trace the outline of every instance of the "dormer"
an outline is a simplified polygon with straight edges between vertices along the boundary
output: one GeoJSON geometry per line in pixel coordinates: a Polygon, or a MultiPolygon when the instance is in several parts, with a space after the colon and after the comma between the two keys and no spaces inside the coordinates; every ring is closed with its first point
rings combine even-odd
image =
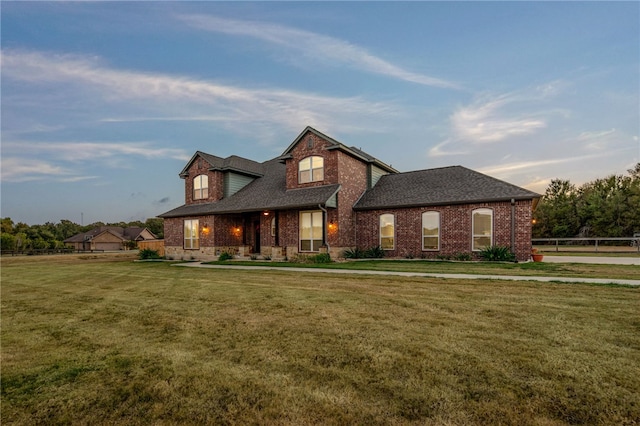
{"type": "Polygon", "coordinates": [[[186,204],[208,203],[218,201],[234,194],[257,178],[262,177],[262,164],[235,155],[223,158],[197,151],[179,175],[185,180],[185,200],[186,204]]]}
{"type": "Polygon", "coordinates": [[[335,184],[343,185],[347,183],[351,186],[362,187],[363,190],[372,187],[382,174],[397,173],[395,169],[354,147],[350,148],[311,127],[307,127],[288,147],[279,159],[286,164],[286,189],[292,189],[335,184]]]}

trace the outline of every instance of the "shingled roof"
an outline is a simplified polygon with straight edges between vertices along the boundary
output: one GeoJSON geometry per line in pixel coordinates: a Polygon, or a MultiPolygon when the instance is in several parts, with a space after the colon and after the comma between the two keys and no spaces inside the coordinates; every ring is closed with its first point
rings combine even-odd
{"type": "Polygon", "coordinates": [[[186,177],[188,174],[188,170],[197,157],[201,157],[211,165],[209,170],[226,172],[227,171],[243,174],[254,177],[261,177],[264,173],[263,164],[255,161],[234,155],[224,158],[198,151],[197,151],[180,173],[180,177],[186,177]]]}
{"type": "Polygon", "coordinates": [[[184,205],[160,215],[162,218],[215,214],[223,214],[270,210],[290,209],[314,207],[326,204],[328,200],[334,196],[340,188],[339,184],[287,190],[286,185],[286,166],[276,159],[261,164],[263,176],[255,180],[230,197],[215,202],[184,205]]]}
{"type": "Polygon", "coordinates": [[[461,166],[451,166],[382,176],[374,187],[366,191],[353,208],[357,210],[366,210],[388,208],[459,204],[515,200],[538,199],[540,195],[522,188],[483,174],[461,166]]]}

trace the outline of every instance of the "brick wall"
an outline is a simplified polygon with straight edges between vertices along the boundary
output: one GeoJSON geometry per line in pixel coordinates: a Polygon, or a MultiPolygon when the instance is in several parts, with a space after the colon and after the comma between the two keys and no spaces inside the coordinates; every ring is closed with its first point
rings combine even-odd
{"type": "Polygon", "coordinates": [[[188,170],[188,177],[185,178],[185,204],[203,203],[217,201],[223,198],[224,190],[224,177],[222,172],[218,171],[211,171],[207,170],[212,166],[208,162],[201,158],[197,158],[188,170]],[[194,193],[193,192],[193,180],[197,175],[208,175],[208,198],[195,200],[193,198],[194,193]]]}
{"type": "Polygon", "coordinates": [[[327,151],[325,148],[331,145],[328,141],[320,138],[314,134],[308,132],[289,153],[293,157],[286,160],[286,181],[287,189],[302,188],[340,183],[338,180],[338,169],[336,151],[327,151]],[[324,158],[324,180],[317,182],[311,182],[302,184],[298,183],[298,163],[303,159],[310,156],[319,156],[324,158]],[[311,140],[313,147],[308,147],[311,140]]]}
{"type": "MultiPolygon", "coordinates": [[[[416,208],[360,211],[356,213],[357,231],[357,246],[364,249],[379,246],[379,215],[386,213],[391,213],[395,215],[395,250],[386,251],[388,257],[404,257],[408,256],[417,257],[434,258],[440,255],[455,255],[461,253],[472,253],[472,210],[479,208],[488,208],[493,210],[494,245],[511,246],[511,205],[508,201],[499,203],[484,203],[428,208],[416,208]],[[422,251],[422,213],[426,211],[440,211],[440,251],[422,251]]],[[[530,259],[531,243],[531,201],[517,201],[516,206],[516,255],[519,260],[524,261],[530,259]]]]}
{"type": "MultiPolygon", "coordinates": [[[[338,158],[338,175],[341,188],[338,196],[337,223],[338,228],[336,232],[329,232],[329,239],[330,246],[351,247],[355,245],[356,224],[355,217],[352,207],[361,196],[367,188],[367,165],[361,161],[354,158],[342,152],[337,152],[338,158]],[[332,238],[332,234],[335,234],[336,238],[332,238]]],[[[328,218],[332,220],[331,213],[328,218]]]]}

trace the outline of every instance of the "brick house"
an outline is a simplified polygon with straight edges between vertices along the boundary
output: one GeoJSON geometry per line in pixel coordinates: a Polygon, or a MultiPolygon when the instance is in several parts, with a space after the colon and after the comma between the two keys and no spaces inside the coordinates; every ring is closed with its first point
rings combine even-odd
{"type": "Polygon", "coordinates": [[[154,240],[157,238],[149,229],[140,227],[126,227],[126,228],[114,226],[99,226],[87,232],[77,234],[62,241],[66,244],[71,246],[78,251],[113,251],[126,249],[128,241],[132,241],[136,242],[154,240]]]}
{"type": "Polygon", "coordinates": [[[333,258],[340,257],[345,249],[358,247],[364,249],[380,246],[389,257],[432,258],[463,253],[477,254],[482,248],[493,245],[509,246],[520,261],[530,258],[532,209],[541,195],[460,166],[455,166],[402,173],[355,147],[348,147],[308,126],[279,157],[260,163],[236,156],[223,158],[197,151],[180,173],[185,182],[185,204],[161,215],[164,219],[165,253],[170,258],[214,259],[222,252],[229,252],[237,256],[260,255],[276,259],[328,251],[333,258]]]}

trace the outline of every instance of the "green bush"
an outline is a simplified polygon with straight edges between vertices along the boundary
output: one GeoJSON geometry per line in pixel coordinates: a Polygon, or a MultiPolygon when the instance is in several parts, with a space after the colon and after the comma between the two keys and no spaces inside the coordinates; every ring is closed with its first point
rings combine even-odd
{"type": "Polygon", "coordinates": [[[351,249],[346,249],[343,253],[343,257],[347,259],[360,259],[364,257],[364,252],[362,249],[355,247],[357,248],[351,249]]]}
{"type": "Polygon", "coordinates": [[[510,247],[504,246],[491,246],[485,248],[481,250],[480,255],[481,259],[485,261],[505,261],[514,262],[516,259],[515,254],[511,252],[510,247]]]}
{"type": "Polygon", "coordinates": [[[381,258],[385,257],[385,253],[383,249],[379,246],[375,247],[373,247],[366,250],[365,249],[364,256],[366,258],[381,258]]]}
{"type": "Polygon", "coordinates": [[[225,261],[230,260],[234,258],[233,255],[225,251],[226,252],[222,252],[219,256],[218,261],[225,261]]]}
{"type": "Polygon", "coordinates": [[[385,254],[384,250],[379,246],[373,247],[365,250],[358,248],[351,249],[347,249],[343,252],[343,256],[348,259],[378,258],[384,258],[385,254]]]}
{"type": "Polygon", "coordinates": [[[332,261],[329,254],[327,253],[322,253],[315,255],[308,258],[309,262],[318,264],[325,263],[331,263],[332,261]]]}
{"type": "Polygon", "coordinates": [[[144,249],[140,250],[138,255],[141,260],[152,259],[159,259],[162,257],[158,254],[160,253],[156,250],[150,249],[144,249]]]}
{"type": "Polygon", "coordinates": [[[459,253],[454,255],[454,259],[458,261],[471,261],[472,259],[472,255],[469,253],[459,253]]]}

